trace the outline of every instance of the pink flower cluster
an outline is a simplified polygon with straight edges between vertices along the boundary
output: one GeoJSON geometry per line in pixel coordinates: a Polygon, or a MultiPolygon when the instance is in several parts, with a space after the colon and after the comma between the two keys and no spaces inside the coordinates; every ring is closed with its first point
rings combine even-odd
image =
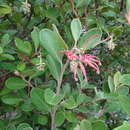
{"type": "Polygon", "coordinates": [[[86,54],[82,55],[79,56],[74,53],[73,52],[69,50],[65,50],[64,52],[69,60],[71,60],[70,64],[72,72],[73,72],[75,81],[79,80],[77,78],[77,71],[78,67],[79,67],[84,77],[84,80],[88,81],[87,80],[86,71],[84,65],[88,66],[87,65],[91,67],[95,70],[96,70],[97,74],[101,73],[100,72],[99,65],[101,65],[101,63],[99,59],[97,57],[90,54],[86,54]]]}

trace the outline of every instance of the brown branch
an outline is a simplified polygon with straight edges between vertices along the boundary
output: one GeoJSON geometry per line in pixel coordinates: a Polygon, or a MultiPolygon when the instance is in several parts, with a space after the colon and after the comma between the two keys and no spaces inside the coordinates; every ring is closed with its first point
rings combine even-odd
{"type": "Polygon", "coordinates": [[[121,0],[120,5],[120,10],[121,12],[124,8],[124,0],[121,0]]]}
{"type": "Polygon", "coordinates": [[[77,11],[75,9],[74,4],[74,0],[69,0],[70,2],[72,11],[77,18],[79,17],[77,11]]]}

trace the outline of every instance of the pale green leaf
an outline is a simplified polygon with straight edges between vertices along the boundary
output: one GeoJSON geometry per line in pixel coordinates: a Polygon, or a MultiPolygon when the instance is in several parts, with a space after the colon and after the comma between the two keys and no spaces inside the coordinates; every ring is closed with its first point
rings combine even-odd
{"type": "Polygon", "coordinates": [[[33,88],[31,91],[31,95],[30,93],[32,102],[36,107],[37,109],[43,112],[43,111],[47,111],[51,108],[48,106],[49,105],[45,103],[44,94],[44,93],[43,89],[37,88],[33,88]]]}
{"type": "Polygon", "coordinates": [[[48,66],[51,73],[53,77],[57,80],[59,80],[61,72],[61,67],[59,63],[59,62],[56,61],[52,56],[48,55],[47,58],[47,66],[48,66]]]}
{"type": "Polygon", "coordinates": [[[92,0],[78,0],[77,5],[76,4],[77,8],[87,7],[91,1],[92,0]]]}
{"type": "Polygon", "coordinates": [[[71,23],[71,30],[73,37],[76,43],[78,41],[82,32],[82,26],[80,21],[77,17],[76,19],[73,19],[71,23]]]}
{"type": "Polygon", "coordinates": [[[7,79],[5,83],[5,86],[10,89],[12,90],[21,89],[26,87],[26,85],[25,81],[20,78],[16,77],[11,77],[7,79]]]}
{"type": "Polygon", "coordinates": [[[7,5],[0,5],[0,15],[10,14],[12,11],[11,7],[7,5]]]}
{"type": "Polygon", "coordinates": [[[90,121],[86,120],[82,120],[80,124],[80,130],[92,130],[92,125],[90,121]]]}
{"type": "Polygon", "coordinates": [[[78,47],[83,49],[84,50],[92,49],[93,48],[97,45],[98,45],[100,40],[101,40],[102,33],[101,30],[97,29],[99,28],[94,28],[92,29],[91,29],[82,36],[78,44],[78,47]]]}
{"type": "Polygon", "coordinates": [[[51,105],[58,105],[56,104],[60,103],[64,96],[64,94],[55,94],[52,90],[48,88],[48,89],[45,90],[45,92],[44,97],[46,102],[51,105]]]}
{"type": "Polygon", "coordinates": [[[15,44],[16,46],[19,50],[20,51],[25,54],[25,55],[30,56],[32,51],[32,47],[30,43],[27,41],[22,41],[21,39],[17,38],[15,38],[15,44]]]}

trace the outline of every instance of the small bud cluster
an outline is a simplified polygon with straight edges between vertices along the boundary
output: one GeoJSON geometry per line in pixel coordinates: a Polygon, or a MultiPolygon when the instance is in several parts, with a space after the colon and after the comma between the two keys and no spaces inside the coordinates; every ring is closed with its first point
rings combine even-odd
{"type": "Polygon", "coordinates": [[[107,46],[109,50],[114,50],[116,45],[113,41],[113,36],[111,36],[110,42],[109,40],[107,46]]]}
{"type": "Polygon", "coordinates": [[[38,65],[37,63],[36,65],[38,70],[42,70],[40,71],[44,70],[45,64],[42,60],[41,52],[39,56],[38,55],[39,61],[38,65]]]}
{"type": "Polygon", "coordinates": [[[29,1],[26,0],[25,2],[22,2],[22,9],[24,13],[25,14],[29,15],[31,11],[30,8],[31,8],[31,4],[27,2],[29,1]]]}

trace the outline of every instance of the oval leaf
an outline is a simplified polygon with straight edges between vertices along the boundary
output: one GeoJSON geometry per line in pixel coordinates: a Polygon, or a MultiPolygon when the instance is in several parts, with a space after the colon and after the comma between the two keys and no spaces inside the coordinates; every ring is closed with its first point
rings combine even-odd
{"type": "Polygon", "coordinates": [[[0,60],[15,60],[15,57],[9,54],[1,54],[0,56],[0,60]]]}
{"type": "Polygon", "coordinates": [[[130,85],[130,74],[123,74],[121,77],[120,82],[124,85],[130,85]]]}
{"type": "Polygon", "coordinates": [[[11,105],[19,103],[21,100],[22,102],[22,99],[13,94],[9,94],[7,95],[6,95],[1,98],[4,103],[7,104],[11,105]]]}
{"type": "Polygon", "coordinates": [[[52,58],[49,54],[47,57],[47,64],[52,75],[56,80],[58,80],[60,76],[61,70],[60,64],[55,60],[53,58],[53,56],[52,58]]]}
{"type": "Polygon", "coordinates": [[[92,123],[92,130],[107,130],[104,122],[99,120],[98,120],[92,123]]]}
{"type": "Polygon", "coordinates": [[[20,123],[22,124],[18,125],[17,130],[33,130],[30,126],[29,124],[25,123],[20,123]]]}
{"type": "Polygon", "coordinates": [[[114,82],[115,88],[116,86],[117,88],[120,83],[121,73],[120,72],[116,72],[114,75],[114,82]]]}
{"type": "Polygon", "coordinates": [[[40,32],[39,37],[40,35],[40,43],[46,50],[53,58],[61,63],[63,55],[63,54],[60,53],[60,51],[64,49],[61,45],[59,41],[58,42],[57,37],[54,32],[48,29],[42,29],[40,32]]]}
{"type": "Polygon", "coordinates": [[[117,97],[119,98],[118,99],[121,106],[126,113],[130,116],[130,98],[126,96],[122,95],[121,95],[117,97]]]}
{"type": "Polygon", "coordinates": [[[128,124],[124,123],[122,123],[124,124],[118,127],[113,129],[114,130],[130,130],[130,124],[126,123],[128,124]]]}
{"type": "Polygon", "coordinates": [[[115,87],[114,86],[113,80],[111,76],[108,76],[108,84],[110,92],[113,92],[115,87]]]}
{"type": "Polygon", "coordinates": [[[26,87],[26,85],[25,81],[17,77],[11,77],[7,79],[5,83],[6,87],[12,90],[21,89],[26,87]]]}
{"type": "Polygon", "coordinates": [[[101,40],[102,32],[97,28],[95,28],[90,30],[82,36],[78,44],[78,47],[84,49],[82,50],[86,50],[87,48],[87,50],[93,48],[97,45],[99,44],[97,43],[101,40]]]}
{"type": "Polygon", "coordinates": [[[45,92],[44,97],[46,102],[51,105],[57,105],[59,103],[61,103],[59,102],[63,99],[64,95],[65,94],[55,94],[52,90],[48,88],[48,89],[45,90],[45,92]]]}
{"type": "Polygon", "coordinates": [[[76,42],[77,42],[82,32],[82,28],[81,23],[79,19],[73,19],[71,23],[71,30],[73,37],[75,41],[76,42]]]}
{"type": "Polygon", "coordinates": [[[10,14],[11,12],[11,7],[7,5],[0,5],[0,15],[10,14]]]}
{"type": "Polygon", "coordinates": [[[17,38],[15,38],[15,44],[18,49],[23,53],[28,56],[30,56],[32,51],[32,47],[30,43],[26,41],[22,41],[21,39],[17,38]]]}
{"type": "Polygon", "coordinates": [[[92,126],[90,121],[86,120],[82,120],[80,124],[80,129],[83,130],[92,130],[92,126]]]}
{"type": "Polygon", "coordinates": [[[65,115],[64,112],[61,111],[56,113],[55,120],[56,126],[58,126],[58,127],[62,125],[65,119],[65,115]]]}
{"type": "Polygon", "coordinates": [[[39,29],[36,27],[34,27],[33,31],[31,33],[31,37],[34,43],[35,49],[36,51],[39,46],[40,41],[39,40],[39,29]]]}
{"type": "Polygon", "coordinates": [[[65,100],[67,101],[62,102],[63,106],[68,109],[72,109],[78,106],[77,105],[77,104],[73,96],[70,96],[69,99],[65,100]]]}
{"type": "Polygon", "coordinates": [[[68,49],[68,46],[67,45],[59,33],[57,28],[53,23],[53,27],[54,33],[56,37],[58,42],[59,42],[60,46],[62,46],[63,49],[68,49]]]}
{"type": "Polygon", "coordinates": [[[85,7],[88,6],[91,1],[92,0],[78,0],[77,5],[76,4],[77,8],[85,7]]]}
{"type": "Polygon", "coordinates": [[[43,89],[37,88],[33,88],[31,91],[31,97],[32,103],[36,106],[38,110],[43,111],[41,112],[47,111],[51,108],[45,103],[44,98],[44,93],[43,89]]]}

